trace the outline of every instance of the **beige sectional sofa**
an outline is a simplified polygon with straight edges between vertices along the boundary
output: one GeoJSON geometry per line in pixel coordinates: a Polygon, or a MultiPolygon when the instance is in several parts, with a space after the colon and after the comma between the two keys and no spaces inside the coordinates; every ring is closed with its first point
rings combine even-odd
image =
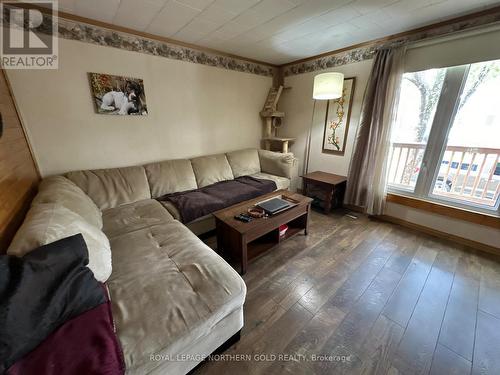
{"type": "Polygon", "coordinates": [[[178,213],[174,207],[154,199],[169,193],[190,190],[245,175],[274,180],[278,188],[288,188],[297,172],[297,163],[293,155],[252,149],[189,159],[163,161],[140,166],[88,171],[78,171],[44,179],[30,211],[8,250],[9,254],[21,256],[37,247],[77,233],[82,233],[89,249],[89,267],[97,278],[108,285],[117,333],[121,343],[128,374],[184,374],[238,332],[243,327],[243,308],[246,292],[244,281],[226,262],[195,235],[214,228],[210,215],[185,225],[180,222],[178,213]]]}

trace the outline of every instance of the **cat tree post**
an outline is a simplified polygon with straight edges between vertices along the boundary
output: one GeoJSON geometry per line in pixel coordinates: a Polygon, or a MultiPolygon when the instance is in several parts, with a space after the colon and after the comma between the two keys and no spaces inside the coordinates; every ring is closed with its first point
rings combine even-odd
{"type": "Polygon", "coordinates": [[[286,153],[288,152],[289,142],[293,142],[296,138],[290,138],[278,137],[277,130],[282,124],[282,119],[285,114],[277,110],[277,104],[283,89],[283,85],[276,88],[271,86],[264,108],[260,113],[261,117],[263,117],[265,121],[264,128],[264,135],[263,140],[265,149],[270,151],[273,143],[281,143],[281,152],[286,153]]]}

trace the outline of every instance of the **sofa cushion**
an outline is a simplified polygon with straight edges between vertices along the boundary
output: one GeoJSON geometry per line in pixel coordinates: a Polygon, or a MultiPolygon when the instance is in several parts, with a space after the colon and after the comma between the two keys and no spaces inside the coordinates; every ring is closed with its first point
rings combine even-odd
{"type": "Polygon", "coordinates": [[[144,166],[149,183],[152,197],[157,198],[167,194],[195,189],[198,187],[196,181],[195,175],[189,159],[179,159],[178,160],[174,160],[151,163],[144,166]]]}
{"type": "Polygon", "coordinates": [[[149,356],[158,354],[175,356],[182,353],[182,349],[204,337],[215,325],[233,312],[241,309],[245,298],[246,288],[242,279],[223,259],[201,241],[183,225],[175,220],[167,223],[153,226],[119,236],[111,239],[114,259],[113,273],[108,281],[117,333],[121,342],[127,370],[132,373],[148,373],[161,364],[157,361],[151,361],[149,356]]]}
{"type": "Polygon", "coordinates": [[[261,172],[260,166],[260,162],[258,153],[257,149],[246,149],[244,150],[235,151],[227,153],[226,156],[232,170],[235,179],[236,178],[242,176],[250,175],[261,172]]]}
{"type": "Polygon", "coordinates": [[[103,220],[104,224],[103,231],[109,238],[122,234],[130,232],[147,227],[152,225],[159,224],[174,220],[173,216],[157,201],[152,199],[148,199],[105,210],[103,213],[103,220]]]}
{"type": "Polygon", "coordinates": [[[294,171],[296,163],[296,159],[292,153],[281,153],[264,150],[258,150],[259,157],[260,161],[261,171],[262,172],[282,177],[285,177],[289,179],[293,178],[294,171]]]}
{"type": "Polygon", "coordinates": [[[123,204],[133,203],[137,201],[151,198],[150,188],[143,166],[133,166],[133,167],[93,170],[78,171],[66,173],[66,176],[84,191],[95,203],[101,210],[116,207],[123,204]]]}
{"type": "Polygon", "coordinates": [[[65,207],[83,217],[86,221],[100,229],[101,229],[103,224],[101,212],[92,200],[76,185],[68,179],[62,176],[54,176],[43,179],[39,186],[37,194],[32,203],[33,205],[43,203],[59,203],[65,207]]]}
{"type": "Polygon", "coordinates": [[[191,159],[192,166],[196,177],[197,184],[199,188],[213,184],[217,182],[235,179],[234,178],[232,171],[225,154],[205,156],[191,159]]]}
{"type": "Polygon", "coordinates": [[[88,266],[93,272],[96,279],[102,282],[106,281],[111,273],[111,253],[109,241],[102,231],[86,221],[79,215],[57,203],[46,203],[32,206],[28,212],[24,221],[14,238],[7,251],[7,254],[21,257],[26,254],[39,247],[76,234],[81,233],[87,246],[89,255],[89,262],[88,266]]]}
{"type": "Polygon", "coordinates": [[[289,189],[290,185],[290,179],[283,177],[261,172],[262,173],[255,173],[250,176],[259,179],[270,180],[275,182],[278,190],[283,189],[289,189]]]}

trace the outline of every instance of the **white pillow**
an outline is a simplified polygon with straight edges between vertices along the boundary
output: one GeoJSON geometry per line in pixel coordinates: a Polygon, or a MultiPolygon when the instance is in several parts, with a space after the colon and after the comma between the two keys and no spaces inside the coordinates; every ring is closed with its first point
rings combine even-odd
{"type": "Polygon", "coordinates": [[[32,205],[44,203],[59,203],[70,210],[78,214],[91,224],[95,226],[99,229],[103,228],[102,214],[91,198],[84,193],[84,191],[71,181],[63,176],[53,176],[43,179],[41,183],[40,183],[37,196],[33,200],[32,205]]]}
{"type": "Polygon", "coordinates": [[[45,204],[37,204],[31,207],[22,225],[15,236],[7,251],[7,254],[20,257],[39,247],[76,234],[81,233],[87,245],[89,256],[89,262],[88,267],[93,272],[96,279],[101,282],[105,282],[109,277],[112,271],[110,243],[108,239],[102,231],[87,222],[79,215],[58,203],[47,203],[45,204]]]}

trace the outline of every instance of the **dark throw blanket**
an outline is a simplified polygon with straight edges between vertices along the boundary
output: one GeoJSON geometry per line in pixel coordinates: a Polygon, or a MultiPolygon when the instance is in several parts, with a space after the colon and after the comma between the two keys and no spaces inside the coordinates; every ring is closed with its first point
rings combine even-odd
{"type": "Polygon", "coordinates": [[[248,176],[242,176],[230,181],[224,181],[198,189],[185,192],[170,194],[163,196],[159,200],[169,201],[178,209],[183,223],[188,223],[216,211],[230,206],[259,196],[274,191],[277,187],[274,181],[262,179],[258,179],[248,176]]]}
{"type": "Polygon", "coordinates": [[[113,327],[109,299],[105,287],[95,279],[92,271],[87,268],[88,260],[88,251],[82,235],[78,234],[38,248],[21,258],[5,255],[0,256],[0,374],[60,374],[64,373],[79,374],[124,374],[124,367],[120,347],[113,327]]]}
{"type": "Polygon", "coordinates": [[[49,375],[69,374],[74,375],[122,375],[125,371],[122,353],[115,334],[112,329],[113,323],[111,312],[111,305],[109,301],[81,314],[65,323],[50,335],[32,351],[9,368],[6,375],[24,375],[28,374],[49,375]]]}

